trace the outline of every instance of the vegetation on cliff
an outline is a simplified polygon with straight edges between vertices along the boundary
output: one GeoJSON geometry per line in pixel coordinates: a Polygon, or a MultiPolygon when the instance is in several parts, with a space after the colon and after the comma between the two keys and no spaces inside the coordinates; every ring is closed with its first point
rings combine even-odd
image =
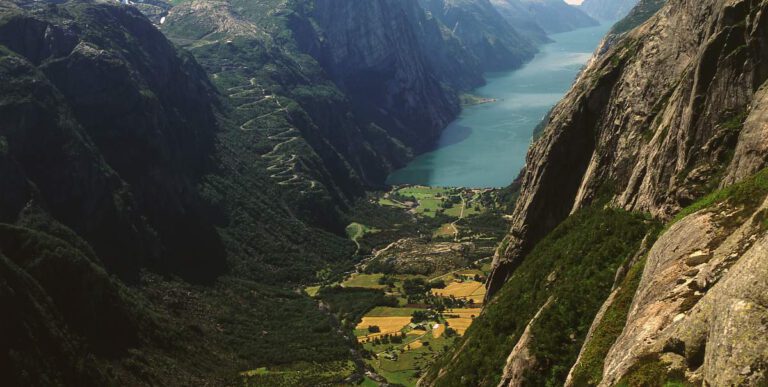
{"type": "Polygon", "coordinates": [[[610,291],[616,271],[637,249],[641,241],[654,224],[642,216],[611,209],[586,208],[576,213],[538,244],[469,329],[466,336],[456,346],[458,353],[449,352],[431,368],[427,380],[436,385],[497,385],[501,379],[505,360],[535,314],[552,298],[551,305],[545,307],[530,329],[533,339],[529,351],[537,358],[537,365],[525,373],[525,382],[534,385],[557,384],[563,383],[570,367],[577,355],[595,314],[610,291]]]}

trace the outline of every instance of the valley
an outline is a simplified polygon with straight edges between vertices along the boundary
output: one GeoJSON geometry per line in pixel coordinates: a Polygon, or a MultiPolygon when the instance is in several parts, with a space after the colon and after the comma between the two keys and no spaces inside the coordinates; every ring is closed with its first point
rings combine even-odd
{"type": "MultiPolygon", "coordinates": [[[[480,314],[485,294],[484,285],[496,247],[508,228],[508,223],[503,217],[506,207],[504,191],[489,189],[444,188],[420,186],[395,186],[390,191],[372,193],[356,205],[352,222],[347,229],[348,236],[357,243],[362,260],[356,270],[338,281],[317,284],[303,289],[335,317],[354,340],[361,359],[372,372],[367,374],[368,383],[388,383],[413,387],[421,375],[439,355],[448,350],[480,314]]],[[[251,380],[258,380],[259,375],[250,375],[251,380]]]]}
{"type": "Polygon", "coordinates": [[[192,386],[573,387],[764,386],[768,381],[768,108],[768,1],[735,0],[0,0],[0,341],[0,385],[17,386],[192,386]]]}

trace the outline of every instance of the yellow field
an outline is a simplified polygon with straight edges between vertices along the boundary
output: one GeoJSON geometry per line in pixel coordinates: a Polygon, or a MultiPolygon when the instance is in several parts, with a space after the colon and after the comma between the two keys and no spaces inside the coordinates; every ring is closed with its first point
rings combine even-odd
{"type": "Polygon", "coordinates": [[[471,324],[473,320],[472,316],[476,317],[480,315],[481,309],[479,308],[466,308],[462,309],[452,309],[443,313],[447,316],[458,316],[458,318],[452,317],[446,319],[450,327],[457,331],[460,335],[464,335],[464,334],[467,329],[471,324]]]}
{"type": "Polygon", "coordinates": [[[408,350],[414,350],[419,348],[423,346],[423,343],[419,340],[415,340],[415,341],[408,344],[404,347],[403,348],[403,349],[408,350]]]}
{"type": "Polygon", "coordinates": [[[473,316],[478,317],[483,309],[479,308],[458,308],[456,309],[449,309],[443,313],[446,315],[457,315],[463,318],[470,318],[473,316]]]}
{"type": "Polygon", "coordinates": [[[438,324],[438,326],[437,328],[432,330],[432,334],[434,338],[439,338],[444,332],[446,328],[444,324],[438,324]]]}
{"type": "Polygon", "coordinates": [[[437,296],[449,297],[452,296],[459,299],[472,299],[476,303],[482,303],[484,297],[485,297],[486,290],[483,283],[474,281],[468,281],[466,282],[452,282],[443,289],[432,289],[432,293],[437,296]]]}
{"type": "Polygon", "coordinates": [[[463,335],[468,328],[471,324],[473,320],[466,318],[450,318],[446,320],[450,327],[454,329],[458,334],[463,335]]]}
{"type": "Polygon", "coordinates": [[[364,341],[388,334],[399,333],[401,329],[411,322],[411,317],[409,316],[403,317],[396,316],[392,317],[363,317],[362,321],[355,328],[361,330],[366,329],[370,326],[377,326],[380,328],[381,332],[369,334],[364,336],[359,336],[357,341],[364,341]]]}

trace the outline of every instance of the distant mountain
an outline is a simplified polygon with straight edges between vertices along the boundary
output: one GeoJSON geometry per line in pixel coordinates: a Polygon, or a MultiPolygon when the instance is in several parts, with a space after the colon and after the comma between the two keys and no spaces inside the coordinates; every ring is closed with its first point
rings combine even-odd
{"type": "MultiPolygon", "coordinates": [[[[525,36],[510,25],[489,0],[420,0],[419,3],[434,17],[441,21],[463,44],[466,49],[479,60],[483,69],[489,71],[508,69],[517,67],[533,56],[537,50],[534,45],[534,41],[525,36]]],[[[539,41],[542,39],[533,39],[539,41]]]]}
{"type": "Polygon", "coordinates": [[[551,41],[548,37],[546,32],[532,16],[526,7],[518,0],[489,0],[497,10],[513,28],[527,36],[531,40],[539,44],[551,41]]]}
{"type": "Polygon", "coordinates": [[[638,0],[585,0],[579,7],[585,12],[592,17],[599,20],[610,21],[616,21],[620,20],[629,13],[636,4],[637,4],[638,0]]]}
{"type": "MultiPolygon", "coordinates": [[[[579,8],[569,5],[562,0],[493,0],[496,7],[500,9],[510,9],[506,14],[514,14],[524,11],[525,16],[537,24],[545,31],[550,34],[570,31],[578,28],[582,28],[596,25],[599,23],[579,8]]],[[[519,20],[519,17],[511,17],[511,22],[515,25],[515,20],[519,20]]]]}

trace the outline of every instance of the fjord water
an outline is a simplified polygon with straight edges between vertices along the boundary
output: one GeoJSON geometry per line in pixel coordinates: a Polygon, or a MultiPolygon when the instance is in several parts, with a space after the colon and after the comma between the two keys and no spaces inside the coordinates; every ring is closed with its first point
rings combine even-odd
{"type": "Polygon", "coordinates": [[[465,108],[457,120],[450,124],[442,134],[435,150],[421,155],[404,168],[394,172],[387,180],[387,184],[415,184],[448,187],[501,187],[509,185],[523,166],[534,129],[553,105],[558,102],[571,86],[575,78],[611,25],[603,24],[599,26],[552,35],[554,42],[543,46],[535,58],[521,69],[508,72],[487,74],[487,85],[472,92],[483,98],[493,98],[499,101],[465,108]]]}

